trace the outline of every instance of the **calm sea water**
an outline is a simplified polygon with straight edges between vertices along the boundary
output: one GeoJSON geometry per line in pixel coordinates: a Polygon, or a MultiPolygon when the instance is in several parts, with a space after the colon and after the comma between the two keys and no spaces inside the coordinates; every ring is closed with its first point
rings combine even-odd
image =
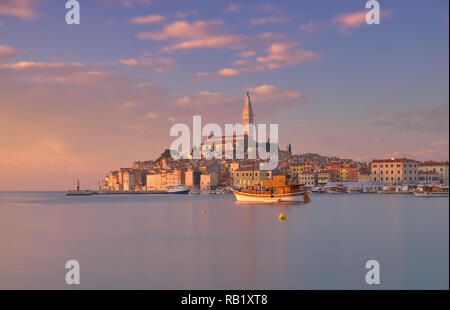
{"type": "Polygon", "coordinates": [[[353,195],[313,195],[311,204],[278,205],[236,204],[233,195],[188,196],[166,195],[140,195],[69,197],[60,192],[0,192],[0,289],[74,289],[65,284],[65,262],[73,258],[80,262],[81,289],[417,289],[449,289],[449,198],[418,198],[408,195],[357,194],[353,195]],[[365,284],[365,262],[372,259],[378,260],[381,266],[381,285],[376,287],[365,284]],[[278,220],[279,213],[286,213],[286,221],[278,220]]]}

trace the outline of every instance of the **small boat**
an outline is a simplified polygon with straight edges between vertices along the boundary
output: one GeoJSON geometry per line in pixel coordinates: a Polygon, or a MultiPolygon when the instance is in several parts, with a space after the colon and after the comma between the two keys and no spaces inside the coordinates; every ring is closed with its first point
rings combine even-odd
{"type": "Polygon", "coordinates": [[[304,187],[303,185],[297,184],[295,185],[285,185],[267,188],[268,187],[254,186],[248,186],[244,188],[237,189],[233,189],[233,192],[238,202],[256,202],[265,203],[288,202],[303,202],[307,203],[311,201],[308,195],[308,191],[304,187]]]}
{"type": "Polygon", "coordinates": [[[321,194],[326,193],[326,190],[323,188],[319,187],[315,187],[311,189],[310,192],[312,194],[321,194]]]}
{"type": "Polygon", "coordinates": [[[191,189],[182,185],[178,185],[180,186],[177,186],[170,188],[166,191],[164,192],[167,194],[189,194],[190,190],[191,189]]]}
{"type": "Polygon", "coordinates": [[[413,192],[416,197],[449,197],[449,190],[448,186],[422,186],[424,187],[418,189],[413,192]]]}
{"type": "Polygon", "coordinates": [[[345,187],[344,186],[339,184],[340,185],[336,185],[338,186],[328,188],[328,193],[333,194],[344,194],[349,193],[349,189],[345,187]]]}

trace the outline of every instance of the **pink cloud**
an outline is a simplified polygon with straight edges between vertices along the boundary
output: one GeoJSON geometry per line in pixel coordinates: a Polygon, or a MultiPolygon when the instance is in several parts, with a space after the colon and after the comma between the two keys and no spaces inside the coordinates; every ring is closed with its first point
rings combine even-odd
{"type": "MultiPolygon", "coordinates": [[[[362,10],[364,11],[359,11],[351,13],[345,14],[340,15],[332,19],[332,23],[336,25],[340,31],[345,32],[352,28],[355,28],[366,24],[366,16],[369,11],[362,10]]],[[[380,18],[388,18],[393,15],[391,11],[380,11],[380,18]]]]}
{"type": "Polygon", "coordinates": [[[164,73],[172,71],[175,60],[172,58],[166,57],[152,58],[148,56],[143,56],[139,58],[120,59],[120,63],[127,66],[138,67],[142,67],[153,68],[156,72],[164,73]]]}
{"type": "Polygon", "coordinates": [[[192,23],[185,21],[177,21],[171,24],[166,25],[161,32],[144,32],[138,34],[138,38],[141,39],[153,40],[162,41],[170,39],[199,39],[207,37],[212,35],[213,31],[213,26],[218,25],[224,23],[220,20],[211,20],[209,21],[196,21],[192,23]]]}
{"type": "Polygon", "coordinates": [[[153,14],[154,15],[149,15],[145,16],[137,17],[129,19],[129,23],[134,24],[148,24],[159,23],[164,21],[167,20],[167,17],[161,15],[153,14]]]}
{"type": "Polygon", "coordinates": [[[280,16],[274,16],[270,17],[254,18],[253,17],[250,21],[251,26],[256,26],[269,24],[282,23],[286,21],[286,20],[284,17],[280,16]]]}
{"type": "MultiPolygon", "coordinates": [[[[296,49],[294,48],[299,44],[296,42],[288,42],[284,43],[281,42],[277,43],[273,43],[267,50],[267,55],[257,57],[255,61],[249,60],[235,60],[233,65],[241,67],[238,69],[233,69],[236,71],[228,71],[233,73],[226,76],[237,76],[244,73],[255,72],[262,72],[270,70],[276,70],[288,67],[296,66],[315,59],[319,57],[319,55],[311,51],[296,49]]],[[[224,74],[220,74],[220,70],[217,74],[208,74],[203,72],[197,75],[197,77],[216,77],[225,76],[224,74]]],[[[230,68],[226,70],[233,70],[230,68]]]]}
{"type": "Polygon", "coordinates": [[[317,26],[315,22],[308,22],[310,23],[300,25],[299,28],[300,30],[310,34],[314,32],[317,27],[317,26]]]}
{"type": "Polygon", "coordinates": [[[198,10],[194,10],[196,9],[190,11],[184,12],[177,12],[175,15],[176,18],[185,18],[191,16],[195,16],[199,14],[198,10]]]}
{"type": "Polygon", "coordinates": [[[197,21],[190,23],[186,21],[178,21],[164,26],[162,31],[156,32],[142,32],[137,35],[138,38],[144,40],[169,41],[173,42],[172,45],[164,47],[162,50],[166,52],[170,52],[178,50],[186,50],[204,48],[210,48],[219,49],[223,48],[230,49],[243,49],[262,45],[266,45],[275,40],[285,40],[287,36],[279,34],[275,34],[268,32],[254,35],[232,34],[225,34],[217,27],[224,22],[220,20],[210,20],[208,21],[197,21]]]}
{"type": "Polygon", "coordinates": [[[10,59],[16,57],[19,53],[16,49],[10,46],[4,45],[0,45],[0,60],[5,60],[10,59]]]}
{"type": "Polygon", "coordinates": [[[31,20],[36,18],[37,14],[33,8],[37,1],[35,0],[2,0],[0,3],[0,15],[13,16],[25,20],[31,20]]]}
{"type": "Polygon", "coordinates": [[[108,5],[120,5],[125,7],[130,8],[136,5],[150,5],[155,1],[151,0],[100,0],[100,2],[101,2],[108,5]]]}
{"type": "Polygon", "coordinates": [[[273,103],[285,100],[298,100],[302,97],[302,93],[298,91],[294,91],[277,87],[273,85],[261,85],[251,89],[252,94],[256,101],[263,102],[271,102],[273,103]]]}
{"type": "Polygon", "coordinates": [[[274,43],[268,48],[266,56],[257,57],[256,62],[265,68],[270,70],[277,69],[299,65],[299,64],[315,59],[319,57],[319,55],[311,51],[295,49],[296,43],[274,43]]]}
{"type": "Polygon", "coordinates": [[[230,12],[238,12],[240,10],[240,6],[239,5],[235,3],[231,3],[230,5],[229,3],[228,10],[230,12]]]}
{"type": "Polygon", "coordinates": [[[411,153],[411,156],[417,159],[422,160],[436,160],[434,159],[443,160],[448,160],[449,156],[449,142],[447,141],[441,140],[439,141],[435,141],[431,143],[426,147],[416,152],[411,153]]]}
{"type": "Polygon", "coordinates": [[[244,58],[255,56],[256,52],[254,51],[243,51],[245,52],[241,52],[239,55],[239,57],[244,58]]]}

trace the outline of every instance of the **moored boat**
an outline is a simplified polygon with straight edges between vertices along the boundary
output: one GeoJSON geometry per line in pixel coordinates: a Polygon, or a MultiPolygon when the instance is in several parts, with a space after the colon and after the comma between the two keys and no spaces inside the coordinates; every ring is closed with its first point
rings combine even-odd
{"type": "Polygon", "coordinates": [[[421,188],[419,188],[413,192],[416,197],[449,197],[449,190],[448,186],[424,186],[421,188]]]}
{"type": "Polygon", "coordinates": [[[272,187],[252,186],[248,186],[244,188],[237,189],[233,189],[233,192],[238,202],[254,202],[265,203],[288,202],[310,202],[310,199],[308,195],[308,191],[301,185],[298,184],[294,185],[284,185],[272,187]]]}
{"type": "Polygon", "coordinates": [[[164,192],[167,194],[189,194],[190,190],[191,189],[182,185],[178,185],[180,186],[177,186],[170,188],[166,191],[164,192]]]}

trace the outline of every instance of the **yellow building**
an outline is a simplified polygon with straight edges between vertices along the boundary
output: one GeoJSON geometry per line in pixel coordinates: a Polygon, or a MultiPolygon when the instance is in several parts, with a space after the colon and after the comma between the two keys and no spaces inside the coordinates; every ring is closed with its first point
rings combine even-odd
{"type": "Polygon", "coordinates": [[[300,184],[303,184],[307,186],[317,186],[318,180],[318,174],[312,171],[306,171],[304,172],[299,174],[298,180],[300,184]]]}
{"type": "Polygon", "coordinates": [[[289,168],[289,172],[292,178],[297,179],[298,181],[299,175],[299,174],[303,173],[306,171],[311,171],[315,170],[316,166],[313,164],[302,164],[300,165],[291,165],[289,168]]]}
{"type": "Polygon", "coordinates": [[[427,161],[420,164],[419,169],[420,172],[431,172],[438,173],[439,175],[439,183],[444,184],[448,184],[448,177],[449,163],[447,162],[443,162],[427,161]]]}
{"type": "Polygon", "coordinates": [[[268,170],[260,170],[249,168],[242,168],[232,172],[233,179],[232,180],[232,186],[237,187],[249,185],[261,185],[261,182],[265,180],[270,180],[272,176],[272,171],[268,170]]]}
{"type": "Polygon", "coordinates": [[[330,173],[327,171],[320,171],[322,172],[318,172],[318,185],[324,185],[330,182],[330,173]]]}
{"type": "Polygon", "coordinates": [[[349,178],[348,179],[349,173],[348,167],[344,167],[339,170],[340,176],[340,181],[343,182],[348,182],[349,178]]]}

